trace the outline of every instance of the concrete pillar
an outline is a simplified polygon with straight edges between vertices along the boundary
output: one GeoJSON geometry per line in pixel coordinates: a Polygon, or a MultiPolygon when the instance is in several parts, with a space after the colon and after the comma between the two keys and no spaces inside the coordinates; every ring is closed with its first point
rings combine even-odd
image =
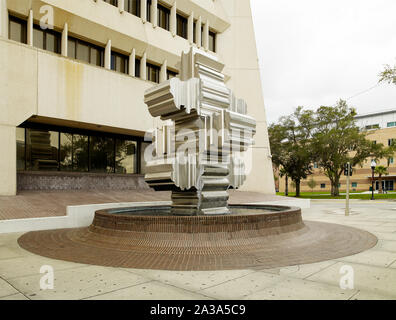
{"type": "Polygon", "coordinates": [[[167,80],[167,60],[165,60],[161,66],[160,73],[160,83],[161,83],[167,80]]]}
{"type": "Polygon", "coordinates": [[[0,0],[0,37],[3,37],[8,39],[8,15],[7,4],[7,0],[0,0]]]}
{"type": "Polygon", "coordinates": [[[208,50],[209,46],[209,20],[207,20],[204,26],[203,33],[203,46],[205,50],[208,50]]]}
{"type": "Polygon", "coordinates": [[[188,20],[188,40],[191,45],[193,42],[194,34],[193,36],[194,28],[194,14],[193,12],[189,15],[188,20]]]}
{"type": "Polygon", "coordinates": [[[201,46],[201,34],[202,20],[201,16],[199,16],[196,24],[196,39],[198,48],[202,47],[201,46]]]}
{"type": "Polygon", "coordinates": [[[65,22],[64,27],[62,33],[61,51],[62,56],[63,56],[67,57],[68,53],[68,24],[66,23],[65,22]]]}
{"type": "Polygon", "coordinates": [[[118,0],[118,6],[120,13],[124,12],[125,5],[124,0],[118,0]]]}
{"type": "Polygon", "coordinates": [[[154,28],[155,27],[156,27],[158,23],[158,1],[156,0],[152,0],[151,9],[151,22],[154,28]]]}
{"type": "Polygon", "coordinates": [[[27,44],[31,46],[33,46],[33,10],[30,10],[29,13],[27,25],[27,44]]]}
{"type": "Polygon", "coordinates": [[[141,14],[140,15],[143,22],[144,24],[147,20],[147,0],[140,0],[141,6],[140,5],[141,10],[141,14]]]}
{"type": "Polygon", "coordinates": [[[176,1],[175,1],[171,9],[170,18],[170,31],[172,35],[172,36],[176,36],[177,30],[177,12],[176,1]]]}
{"type": "Polygon", "coordinates": [[[136,77],[135,66],[136,55],[136,51],[137,50],[133,49],[129,57],[129,75],[136,77]]]}
{"type": "Polygon", "coordinates": [[[9,195],[16,195],[17,188],[16,167],[16,128],[13,126],[4,125],[0,125],[0,150],[2,150],[2,155],[0,158],[0,195],[6,196],[9,195]]]}
{"type": "Polygon", "coordinates": [[[106,69],[111,69],[111,40],[108,40],[105,50],[104,65],[106,69]]]}
{"type": "Polygon", "coordinates": [[[147,80],[147,69],[146,71],[147,57],[146,53],[145,51],[141,59],[140,64],[140,78],[143,80],[147,80]]]}

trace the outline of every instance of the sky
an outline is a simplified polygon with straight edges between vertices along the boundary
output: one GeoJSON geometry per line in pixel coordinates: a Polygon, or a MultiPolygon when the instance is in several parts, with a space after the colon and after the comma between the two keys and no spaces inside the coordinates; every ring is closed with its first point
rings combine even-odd
{"type": "Polygon", "coordinates": [[[359,114],[381,110],[396,109],[396,86],[391,84],[378,84],[379,74],[383,69],[385,64],[396,65],[396,0],[251,0],[251,2],[267,119],[268,123],[276,122],[280,116],[291,114],[296,107],[303,106],[309,109],[315,109],[322,105],[333,105],[341,98],[347,100],[348,105],[355,108],[359,114]]]}

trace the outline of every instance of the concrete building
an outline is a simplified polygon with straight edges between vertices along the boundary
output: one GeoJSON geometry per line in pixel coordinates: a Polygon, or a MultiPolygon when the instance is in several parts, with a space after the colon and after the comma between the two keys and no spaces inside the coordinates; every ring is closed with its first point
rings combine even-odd
{"type": "MultiPolygon", "coordinates": [[[[381,143],[385,146],[391,145],[393,141],[396,141],[396,109],[379,111],[355,116],[357,126],[363,130],[367,130],[367,139],[377,143],[381,143]]],[[[353,175],[350,180],[350,191],[371,191],[372,179],[371,159],[367,159],[361,168],[360,166],[353,167],[353,175]]],[[[329,192],[331,188],[330,180],[324,175],[323,171],[314,164],[314,173],[301,183],[301,192],[321,192],[319,191],[329,192]],[[314,188],[309,187],[308,182],[312,179],[317,183],[314,188]]],[[[388,175],[382,177],[382,181],[383,189],[392,190],[396,190],[396,157],[392,157],[388,159],[382,159],[376,164],[388,167],[388,175]]],[[[279,183],[279,192],[285,192],[285,178],[279,177],[279,173],[275,172],[275,176],[278,176],[277,183],[279,183]]],[[[346,191],[346,178],[343,174],[341,177],[340,186],[341,191],[346,191]]],[[[380,189],[378,177],[375,174],[374,185],[375,191],[380,189]]],[[[295,190],[289,179],[289,191],[294,192],[295,190]]]]}
{"type": "Polygon", "coordinates": [[[145,188],[143,152],[148,143],[143,140],[145,132],[156,126],[145,106],[143,96],[146,89],[177,75],[181,53],[195,46],[217,57],[225,66],[226,84],[237,96],[246,100],[249,114],[257,120],[257,132],[252,150],[253,158],[252,168],[243,189],[274,194],[274,184],[254,32],[249,1],[244,0],[13,0],[0,0],[0,151],[0,195],[15,195],[18,190],[118,189],[145,188]]]}

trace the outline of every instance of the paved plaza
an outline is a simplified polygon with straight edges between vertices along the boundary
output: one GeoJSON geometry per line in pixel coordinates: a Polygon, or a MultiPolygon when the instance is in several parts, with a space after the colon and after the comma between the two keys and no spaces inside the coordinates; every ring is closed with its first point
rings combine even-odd
{"type": "Polygon", "coordinates": [[[312,200],[312,208],[303,210],[303,220],[309,220],[336,223],[359,228],[370,232],[378,237],[378,243],[374,248],[358,254],[338,259],[309,264],[281,268],[254,270],[204,271],[184,272],[114,268],[86,265],[49,259],[32,254],[20,248],[16,241],[21,234],[0,234],[0,299],[121,299],[260,299],[396,299],[396,201],[351,201],[352,213],[348,218],[343,215],[344,202],[336,200],[312,200]],[[39,269],[44,265],[52,266],[54,270],[54,289],[40,290],[40,280],[43,276],[39,269]],[[343,266],[349,266],[353,273],[353,289],[340,289],[340,279],[344,276],[340,272],[343,266]]]}

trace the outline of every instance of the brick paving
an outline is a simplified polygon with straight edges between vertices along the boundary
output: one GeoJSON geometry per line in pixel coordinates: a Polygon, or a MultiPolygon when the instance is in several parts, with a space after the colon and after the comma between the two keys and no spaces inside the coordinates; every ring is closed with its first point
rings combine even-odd
{"type": "MultiPolygon", "coordinates": [[[[131,202],[160,201],[170,201],[170,192],[156,192],[152,190],[119,190],[113,191],[109,190],[103,191],[95,190],[93,191],[21,191],[15,196],[0,196],[0,220],[43,217],[58,216],[62,216],[66,214],[66,207],[73,205],[95,204],[102,203],[131,202]]],[[[282,199],[280,197],[253,192],[246,192],[230,190],[230,199],[229,203],[238,203],[257,202],[282,199]]]]}

